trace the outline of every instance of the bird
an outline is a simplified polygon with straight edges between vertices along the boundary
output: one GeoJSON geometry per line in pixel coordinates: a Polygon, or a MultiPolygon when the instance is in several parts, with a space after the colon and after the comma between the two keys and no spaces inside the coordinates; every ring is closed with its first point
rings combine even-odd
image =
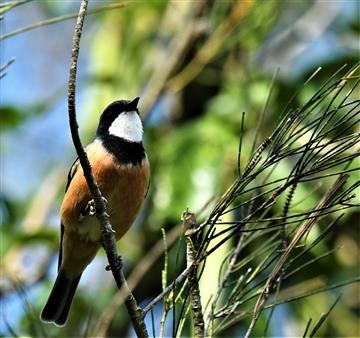
{"type": "MultiPolygon", "coordinates": [[[[132,100],[117,100],[108,105],[101,115],[94,140],[84,148],[89,160],[94,178],[97,183],[106,204],[106,209],[117,241],[126,233],[133,223],[140,210],[149,188],[150,180],[150,167],[148,159],[143,143],[143,127],[137,106],[139,101],[139,96],[132,100]]],[[[60,209],[61,228],[58,264],[58,274],[51,292],[40,316],[43,322],[52,323],[58,326],[65,326],[75,292],[83,272],[96,255],[101,245],[101,228],[95,216],[95,206],[85,179],[83,171],[78,159],[76,159],[70,169],[64,197],[60,209]]]]}

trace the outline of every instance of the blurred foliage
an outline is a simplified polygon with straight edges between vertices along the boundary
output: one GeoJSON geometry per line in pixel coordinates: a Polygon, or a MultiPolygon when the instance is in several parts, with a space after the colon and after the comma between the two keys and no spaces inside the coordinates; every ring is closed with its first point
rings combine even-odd
{"type": "MultiPolygon", "coordinates": [[[[242,169],[254,147],[253,143],[261,113],[266,112],[258,133],[256,146],[270,134],[280,120],[281,112],[309,75],[320,65],[323,69],[300,93],[291,103],[292,108],[305,103],[324,81],[345,63],[354,64],[359,56],[357,41],[359,30],[358,4],[338,1],[337,15],[329,25],[322,27],[321,34],[312,38],[329,52],[326,58],[313,54],[311,42],[301,52],[305,37],[293,35],[286,40],[301,51],[291,59],[280,51],[270,49],[277,38],[288,32],[321,1],[289,1],[268,0],[249,2],[240,19],[234,22],[229,19],[236,2],[230,1],[133,1],[124,8],[89,16],[85,25],[80,53],[86,60],[85,66],[79,68],[78,93],[85,98],[78,107],[80,128],[85,140],[92,139],[100,111],[113,99],[141,96],[140,109],[145,121],[146,146],[152,169],[150,193],[137,223],[119,244],[119,250],[128,261],[127,269],[129,274],[156,242],[162,241],[161,227],[168,232],[178,224],[183,211],[188,207],[197,212],[226,190],[237,175],[237,156],[243,111],[245,115],[241,165],[242,169]],[[171,85],[193,60],[220,25],[232,25],[204,64],[202,58],[194,63],[194,76],[177,91],[171,85]],[[141,103],[151,96],[150,80],[168,70],[167,66],[175,54],[176,60],[152,105],[141,107],[141,103]],[[281,68],[272,88],[269,103],[265,106],[276,67],[269,69],[264,64],[269,60],[281,68]],[[335,52],[336,45],[328,42],[341,39],[347,37],[342,53],[335,52]],[[186,38],[184,32],[195,24],[202,29],[186,38]],[[310,58],[312,63],[301,61],[310,58]],[[179,52],[182,42],[185,47],[179,52]]],[[[78,290],[68,324],[63,329],[39,324],[38,315],[54,280],[53,271],[58,244],[57,207],[63,195],[64,180],[38,180],[38,190],[52,186],[47,201],[40,200],[47,206],[41,216],[29,212],[38,191],[30,191],[25,200],[15,200],[11,194],[1,196],[2,233],[1,238],[2,278],[1,301],[4,308],[0,335],[15,334],[21,336],[84,336],[91,333],[91,326],[112,300],[115,290],[111,277],[102,273],[104,262],[78,290]],[[23,264],[36,267],[31,279],[22,273],[23,264]],[[29,257],[25,253],[40,247],[46,251],[29,257]],[[23,309],[16,317],[16,324],[7,309],[15,310],[23,309]],[[17,283],[26,291],[26,296],[13,286],[17,283]],[[8,271],[6,267],[17,264],[16,268],[8,271]],[[25,302],[31,303],[31,312],[25,302]],[[16,259],[25,255],[27,260],[16,259]]],[[[315,280],[321,286],[358,275],[360,254],[358,228],[359,214],[349,210],[346,215],[319,246],[308,252],[302,259],[302,264],[334,248],[340,248],[309,267],[303,275],[294,277],[286,288],[305,282],[305,289],[315,280]]],[[[338,294],[338,290],[319,294],[282,306],[267,334],[301,336],[310,317],[315,324],[322,312],[327,311],[338,294]]],[[[343,296],[318,332],[320,336],[359,336],[359,284],[342,288],[343,296]]],[[[29,121],[39,121],[51,112],[55,100],[45,89],[41,103],[25,107],[19,102],[1,102],[0,127],[20,143],[29,121]]],[[[134,293],[138,301],[145,304],[161,291],[161,272],[164,262],[160,258],[142,279],[134,293]]],[[[7,21],[7,15],[29,10],[32,5],[42,9],[46,18],[77,10],[77,3],[45,1],[28,3],[6,10],[3,20],[7,21]]],[[[304,183],[295,193],[295,202],[302,202],[301,207],[313,206],[317,196],[328,189],[331,183],[324,179],[322,187],[304,183]]],[[[184,246],[181,242],[169,249],[168,284],[184,268],[184,246]]],[[[212,257],[211,269],[202,275],[204,293],[216,287],[218,281],[214,279],[228,248],[212,257]]],[[[129,322],[126,311],[121,307],[107,332],[109,337],[129,336],[129,322]]],[[[241,336],[246,327],[243,323],[222,333],[227,336],[241,336]]],[[[263,335],[266,319],[263,315],[257,324],[254,335],[263,335]]],[[[67,162],[73,151],[71,147],[59,160],[59,167],[67,162]]],[[[307,22],[311,41],[311,27],[318,28],[322,20],[319,15],[319,22],[307,22]]],[[[160,320],[162,308],[156,308],[153,313],[157,324],[160,320]]],[[[2,142],[1,152],[11,152],[11,145],[2,142]]],[[[172,328],[169,322],[165,327],[165,335],[171,335],[172,328]]],[[[7,77],[11,78],[15,61],[7,70],[7,77]]],[[[245,249],[249,256],[257,247],[251,246],[245,249]]],[[[185,331],[191,335],[189,322],[185,322],[185,331]]],[[[18,153],[20,166],[27,165],[18,153]]],[[[206,211],[199,215],[199,222],[206,217],[206,211]]],[[[66,101],[65,85],[61,100],[66,101]]],[[[356,172],[351,180],[359,180],[356,172]]],[[[16,170],[10,179],[16,180],[16,170]]],[[[29,181],[33,169],[29,167],[29,181]]],[[[326,16],[325,2],[322,15],[326,16]]]]}

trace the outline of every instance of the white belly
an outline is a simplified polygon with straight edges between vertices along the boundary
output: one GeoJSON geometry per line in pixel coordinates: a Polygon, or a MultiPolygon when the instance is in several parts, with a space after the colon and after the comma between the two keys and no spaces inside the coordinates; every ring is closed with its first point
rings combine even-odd
{"type": "Polygon", "coordinates": [[[97,216],[85,216],[79,223],[77,227],[77,230],[80,235],[83,239],[87,241],[100,242],[101,238],[101,231],[99,222],[96,217],[97,216]]]}

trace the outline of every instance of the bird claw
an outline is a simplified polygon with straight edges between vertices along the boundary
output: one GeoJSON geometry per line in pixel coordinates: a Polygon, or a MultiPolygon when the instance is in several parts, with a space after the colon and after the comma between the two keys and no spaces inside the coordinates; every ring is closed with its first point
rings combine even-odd
{"type": "MultiPolygon", "coordinates": [[[[121,268],[122,270],[123,264],[122,257],[119,255],[118,254],[115,265],[116,270],[118,270],[118,272],[121,268]]],[[[108,264],[105,268],[106,271],[111,271],[111,266],[109,265],[108,264]]]]}
{"type": "Polygon", "coordinates": [[[96,209],[94,200],[93,199],[89,201],[85,208],[85,211],[88,216],[94,216],[96,213],[96,209]]]}
{"type": "MultiPolygon", "coordinates": [[[[87,216],[92,216],[96,215],[96,210],[95,203],[93,199],[91,199],[84,208],[83,207],[80,213],[79,220],[80,221],[82,221],[83,218],[87,216]]],[[[105,197],[102,197],[102,199],[105,205],[106,206],[108,202],[107,201],[105,197]]]]}

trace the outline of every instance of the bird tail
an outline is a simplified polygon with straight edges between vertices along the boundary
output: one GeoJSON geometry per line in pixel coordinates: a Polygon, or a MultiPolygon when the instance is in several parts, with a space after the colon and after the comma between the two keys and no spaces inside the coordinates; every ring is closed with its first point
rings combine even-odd
{"type": "Polygon", "coordinates": [[[60,269],[54,285],[47,302],[40,316],[41,320],[45,322],[54,323],[59,326],[63,326],[67,319],[68,315],[76,289],[78,285],[81,275],[74,279],[70,279],[65,275],[64,271],[60,269]]]}

